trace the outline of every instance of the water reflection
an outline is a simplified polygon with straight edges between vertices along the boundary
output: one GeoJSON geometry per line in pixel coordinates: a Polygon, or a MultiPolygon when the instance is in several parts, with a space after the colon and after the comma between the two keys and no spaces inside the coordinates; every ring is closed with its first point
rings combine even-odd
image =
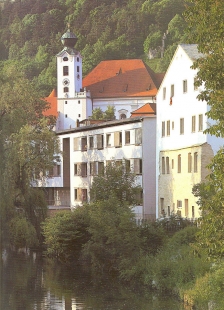
{"type": "Polygon", "coordinates": [[[47,309],[56,310],[135,310],[183,310],[182,305],[175,300],[167,296],[163,296],[142,292],[134,292],[116,282],[96,283],[87,276],[79,273],[78,268],[65,268],[48,260],[44,260],[40,253],[18,253],[4,252],[2,256],[1,265],[1,300],[0,304],[2,310],[43,310],[47,309]]]}

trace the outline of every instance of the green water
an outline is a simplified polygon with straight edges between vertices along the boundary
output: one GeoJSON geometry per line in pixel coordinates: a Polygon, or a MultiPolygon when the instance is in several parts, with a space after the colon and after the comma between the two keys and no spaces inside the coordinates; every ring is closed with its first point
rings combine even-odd
{"type": "Polygon", "coordinates": [[[184,309],[181,303],[171,297],[164,295],[153,294],[149,292],[143,292],[139,290],[135,292],[117,282],[109,281],[104,281],[96,284],[89,276],[80,274],[78,268],[66,268],[45,259],[38,253],[31,253],[27,254],[21,253],[17,254],[4,252],[1,262],[1,275],[0,310],[43,310],[47,309],[56,310],[121,310],[125,309],[130,310],[180,310],[184,309]]]}

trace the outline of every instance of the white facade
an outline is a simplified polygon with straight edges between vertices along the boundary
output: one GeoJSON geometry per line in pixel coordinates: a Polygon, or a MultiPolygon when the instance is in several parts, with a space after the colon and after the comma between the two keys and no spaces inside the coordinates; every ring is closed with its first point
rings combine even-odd
{"type": "Polygon", "coordinates": [[[106,111],[107,107],[112,105],[115,109],[115,118],[118,119],[128,118],[131,117],[131,113],[136,110],[138,109],[147,103],[154,103],[156,98],[152,97],[145,98],[143,97],[135,97],[133,98],[129,97],[124,98],[94,98],[93,101],[93,109],[97,108],[101,108],[102,111],[106,111]]]}
{"type": "Polygon", "coordinates": [[[206,102],[197,100],[197,97],[201,89],[197,89],[194,84],[197,71],[191,69],[194,59],[202,56],[197,51],[197,45],[188,45],[183,44],[178,46],[173,58],[158,92],[157,97],[157,153],[156,157],[157,177],[157,217],[160,217],[164,211],[167,216],[172,212],[177,212],[183,216],[194,218],[200,216],[197,204],[197,198],[193,196],[192,191],[193,185],[204,180],[208,172],[206,166],[212,157],[223,143],[223,140],[204,133],[204,130],[208,127],[211,122],[207,117],[208,106],[206,102]]]}
{"type": "Polygon", "coordinates": [[[155,184],[156,173],[155,162],[156,142],[155,144],[156,128],[156,119],[153,115],[152,117],[136,118],[100,123],[102,124],[80,127],[75,129],[58,132],[63,153],[63,157],[61,161],[60,175],[46,180],[46,187],[52,188],[52,198],[64,205],[63,200],[69,198],[66,196],[70,191],[69,202],[70,207],[75,207],[89,200],[89,191],[94,175],[98,174],[102,168],[109,161],[114,161],[118,163],[128,163],[137,176],[137,182],[142,188],[142,192],[143,204],[138,206],[134,209],[137,218],[148,218],[155,219],[155,207],[156,203],[155,184]]]}

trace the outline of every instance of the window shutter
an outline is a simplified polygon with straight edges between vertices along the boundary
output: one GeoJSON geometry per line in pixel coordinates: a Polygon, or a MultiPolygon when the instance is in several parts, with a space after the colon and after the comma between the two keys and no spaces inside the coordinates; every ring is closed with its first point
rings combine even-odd
{"type": "Polygon", "coordinates": [[[120,132],[114,132],[114,145],[115,147],[119,147],[120,145],[120,132]]]}
{"type": "Polygon", "coordinates": [[[82,175],[82,170],[81,163],[78,163],[77,166],[77,175],[80,176],[82,175]]]}
{"type": "Polygon", "coordinates": [[[134,159],[134,172],[135,174],[139,174],[140,172],[140,160],[138,159],[134,159]]]}
{"type": "Polygon", "coordinates": [[[73,141],[74,145],[74,151],[80,150],[79,149],[79,138],[74,138],[74,143],[73,141]]]}
{"type": "Polygon", "coordinates": [[[135,128],[135,144],[138,145],[142,143],[142,129],[141,128],[137,128],[136,130],[135,128]]]}
{"type": "Polygon", "coordinates": [[[103,147],[103,135],[99,134],[98,136],[97,134],[97,149],[102,149],[103,147]]]}

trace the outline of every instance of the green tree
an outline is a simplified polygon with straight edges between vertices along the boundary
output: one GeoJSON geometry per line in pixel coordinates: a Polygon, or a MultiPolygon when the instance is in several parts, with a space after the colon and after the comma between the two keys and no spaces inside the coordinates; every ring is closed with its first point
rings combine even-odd
{"type": "Polygon", "coordinates": [[[136,197],[140,190],[140,186],[136,182],[136,175],[133,173],[126,167],[121,164],[116,164],[116,162],[108,162],[103,172],[102,173],[94,177],[92,185],[91,184],[90,195],[91,201],[106,201],[111,195],[117,200],[121,202],[127,202],[130,206],[138,202],[136,197]]]}
{"type": "Polygon", "coordinates": [[[46,252],[49,257],[53,257],[65,262],[71,262],[78,261],[81,256],[82,247],[89,240],[88,223],[89,222],[88,217],[87,209],[84,205],[84,207],[77,207],[73,212],[63,211],[58,213],[53,217],[47,218],[42,227],[45,240],[45,244],[47,248],[46,252]]]}
{"type": "Polygon", "coordinates": [[[33,227],[40,222],[40,213],[37,208],[43,209],[41,214],[46,213],[46,206],[43,202],[42,193],[37,191],[36,195],[36,201],[32,201],[33,189],[31,186],[34,172],[38,175],[39,172],[44,171],[53,166],[58,159],[56,155],[59,151],[57,139],[54,132],[51,129],[53,125],[50,119],[43,118],[42,111],[46,108],[46,103],[40,99],[38,94],[30,81],[25,78],[21,70],[20,70],[9,63],[1,68],[0,82],[0,129],[1,133],[0,140],[0,169],[1,177],[0,188],[1,194],[0,198],[1,226],[7,236],[7,224],[19,213],[31,223],[33,222],[33,227]],[[30,212],[30,208],[33,208],[33,212],[30,212]]]}
{"type": "Polygon", "coordinates": [[[107,192],[109,197],[105,200],[99,200],[91,203],[88,207],[89,218],[90,220],[88,230],[90,234],[90,240],[84,245],[83,252],[84,258],[90,261],[91,269],[93,272],[99,275],[114,273],[119,275],[124,268],[129,268],[134,265],[139,257],[141,241],[138,234],[137,227],[134,221],[134,216],[127,202],[119,201],[116,196],[109,192],[107,192]]]}
{"type": "MultiPolygon", "coordinates": [[[[209,0],[199,1],[201,0],[189,0],[190,4],[185,14],[185,17],[188,24],[188,35],[190,40],[198,44],[198,50],[202,53],[202,57],[195,61],[193,67],[198,69],[197,80],[196,85],[205,85],[205,90],[201,92],[198,98],[206,101],[210,108],[206,115],[211,119],[211,126],[206,129],[207,133],[220,137],[224,137],[224,83],[223,68],[224,46],[223,35],[224,37],[224,26],[223,22],[224,16],[224,2],[220,0],[215,1],[209,0]]],[[[224,193],[223,186],[224,182],[223,173],[224,151],[222,147],[217,153],[209,166],[211,171],[205,183],[195,187],[193,191],[196,196],[199,196],[199,204],[202,212],[201,227],[199,234],[199,241],[201,245],[207,249],[207,254],[213,257],[219,258],[224,256],[224,245],[223,241],[224,237],[223,223],[224,217],[224,207],[223,203],[224,193]]]]}

